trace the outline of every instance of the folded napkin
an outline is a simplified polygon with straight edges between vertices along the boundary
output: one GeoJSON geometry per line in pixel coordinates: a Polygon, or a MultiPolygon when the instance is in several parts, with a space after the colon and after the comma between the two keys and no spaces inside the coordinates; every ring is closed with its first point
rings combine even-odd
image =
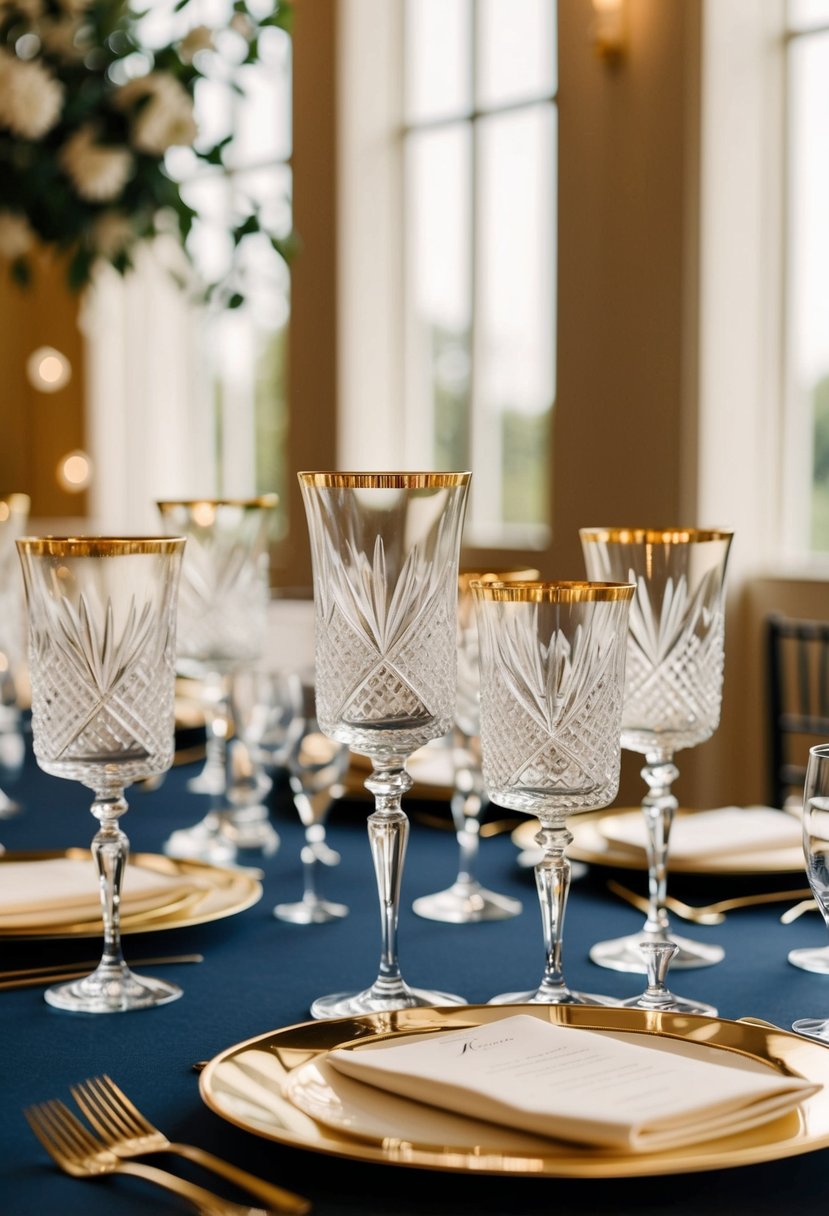
{"type": "Polygon", "coordinates": [[[724,1062],[695,1058],[646,1045],[571,1027],[554,1026],[530,1015],[515,1015],[490,1024],[397,1044],[379,1043],[332,1051],[325,1058],[338,1070],[358,1080],[417,1101],[533,1133],[628,1152],[658,1151],[740,1132],[788,1112],[822,1087],[762,1066],[747,1068],[741,1058],[735,1068],[724,1062]]]}
{"type": "MultiPolygon", "coordinates": [[[[4,862],[0,864],[0,929],[33,928],[43,925],[58,925],[100,918],[100,912],[96,869],[91,859],[64,857],[59,858],[4,862]]],[[[122,914],[133,914],[161,907],[197,888],[190,876],[159,873],[133,862],[126,868],[121,901],[122,914]]]]}
{"type": "MultiPolygon", "coordinates": [[[[670,840],[670,855],[675,860],[700,860],[715,854],[735,855],[780,849],[799,848],[801,844],[801,824],[796,816],[764,806],[728,807],[677,815],[672,826],[670,840]]],[[[613,846],[641,850],[646,849],[646,828],[643,814],[637,811],[624,814],[603,816],[596,823],[601,834],[613,846]]]]}

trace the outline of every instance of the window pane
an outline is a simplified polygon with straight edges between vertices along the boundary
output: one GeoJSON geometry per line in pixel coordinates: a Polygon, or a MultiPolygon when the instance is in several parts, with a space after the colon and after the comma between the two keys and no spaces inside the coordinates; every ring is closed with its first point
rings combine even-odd
{"type": "Polygon", "coordinates": [[[406,5],[405,40],[406,66],[406,90],[405,115],[408,122],[467,112],[471,105],[471,0],[410,0],[406,5]]]}
{"type": "Polygon", "coordinates": [[[473,457],[477,486],[473,486],[472,526],[477,544],[503,543],[511,538],[531,543],[543,542],[548,522],[548,436],[554,392],[555,168],[555,110],[550,104],[487,119],[480,124],[478,186],[480,219],[477,254],[478,280],[473,457]]]}
{"type": "Polygon", "coordinates": [[[825,24],[829,24],[829,0],[789,0],[787,14],[788,24],[791,29],[806,29],[825,24]]]}
{"type": "Polygon", "coordinates": [[[552,0],[478,0],[479,37],[478,90],[477,104],[481,107],[490,107],[536,96],[553,94],[556,86],[556,6],[552,0]]]}
{"type": "Polygon", "coordinates": [[[466,125],[419,133],[407,142],[406,338],[407,453],[414,462],[439,469],[467,468],[470,460],[468,429],[469,421],[471,298],[471,136],[466,125]]]}
{"type": "Polygon", "coordinates": [[[789,327],[787,361],[790,418],[799,440],[795,457],[800,465],[800,485],[813,484],[809,528],[812,550],[829,551],[829,227],[829,129],[824,118],[829,111],[829,34],[800,39],[791,46],[789,226],[789,327]],[[812,478],[807,472],[811,462],[812,478]]]}

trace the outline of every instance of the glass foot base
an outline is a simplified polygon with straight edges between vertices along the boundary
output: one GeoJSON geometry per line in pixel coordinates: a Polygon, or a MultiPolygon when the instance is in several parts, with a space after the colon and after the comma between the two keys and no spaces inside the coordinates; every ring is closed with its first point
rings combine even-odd
{"type": "Polygon", "coordinates": [[[787,957],[790,964],[801,969],[819,974],[829,974],[829,947],[820,947],[818,948],[800,948],[790,951],[787,957]]]}
{"type": "Polygon", "coordinates": [[[187,781],[186,787],[189,792],[214,796],[218,795],[224,792],[226,784],[226,775],[224,766],[207,764],[201,772],[187,781]]]}
{"type": "Polygon", "coordinates": [[[666,992],[661,998],[650,998],[644,993],[638,996],[619,1002],[622,1008],[637,1008],[651,1011],[710,1016],[717,1016],[718,1010],[712,1005],[680,997],[670,992],[666,992]]]}
{"type": "MultiPolygon", "coordinates": [[[[636,934],[595,944],[589,951],[589,958],[599,966],[615,970],[642,974],[646,974],[646,968],[641,948],[641,943],[654,940],[654,936],[641,932],[636,934]]],[[[722,947],[698,942],[671,934],[669,940],[678,946],[678,951],[671,961],[671,970],[696,968],[714,965],[723,960],[725,952],[722,947]]]]}
{"type": "Polygon", "coordinates": [[[145,1009],[168,1003],[182,996],[181,988],[165,981],[147,977],[140,977],[131,972],[125,964],[119,967],[101,966],[87,977],[47,989],[43,996],[51,1006],[65,1011],[81,1013],[114,1013],[145,1009]]]}
{"type": "Polygon", "coordinates": [[[402,982],[398,985],[385,987],[377,985],[358,993],[339,993],[319,998],[313,1002],[310,1011],[313,1018],[321,1019],[355,1016],[419,1007],[454,1005],[463,1005],[467,1003],[462,997],[444,992],[411,988],[402,982]]]}
{"type": "Polygon", "coordinates": [[[170,857],[201,861],[216,865],[232,865],[237,859],[237,845],[223,834],[214,823],[204,820],[192,827],[175,831],[163,845],[163,852],[170,857]]]}
{"type": "Polygon", "coordinates": [[[829,1044],[829,1020],[825,1019],[799,1019],[792,1024],[792,1029],[799,1034],[822,1041],[829,1044]]]}
{"type": "Polygon", "coordinates": [[[508,919],[521,914],[522,905],[519,900],[487,890],[477,882],[465,882],[457,881],[449,889],[419,898],[413,902],[413,911],[422,918],[447,923],[473,923],[508,919]]]}
{"type": "Polygon", "coordinates": [[[493,1005],[528,1004],[563,1005],[616,1006],[620,1003],[616,998],[601,995],[576,992],[568,989],[558,990],[549,990],[540,988],[534,991],[504,993],[490,999],[486,1004],[493,1005]]]}
{"type": "Polygon", "coordinates": [[[274,917],[284,922],[298,924],[321,924],[346,917],[349,913],[349,908],[345,905],[321,899],[304,900],[288,904],[278,904],[273,910],[274,917]]]}

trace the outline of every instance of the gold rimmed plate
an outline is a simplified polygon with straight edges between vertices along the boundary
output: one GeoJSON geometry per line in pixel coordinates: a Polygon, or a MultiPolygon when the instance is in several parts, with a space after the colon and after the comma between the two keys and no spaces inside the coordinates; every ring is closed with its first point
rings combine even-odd
{"type": "MultiPolygon", "coordinates": [[[[121,920],[121,933],[151,932],[187,927],[231,916],[253,906],[262,896],[262,887],[257,877],[241,869],[218,867],[200,861],[169,858],[160,854],[140,853],[130,854],[130,865],[172,880],[169,895],[131,912],[128,902],[124,902],[121,920]]],[[[28,923],[25,913],[14,917],[14,923],[0,924],[0,938],[79,938],[100,936],[103,927],[99,915],[85,908],[78,911],[59,912],[50,920],[34,913],[28,923]]],[[[90,850],[72,848],[65,850],[26,852],[6,852],[0,856],[0,886],[2,882],[2,865],[10,863],[24,863],[32,866],[32,883],[37,883],[37,867],[45,862],[62,859],[75,863],[88,874],[91,894],[95,892],[96,876],[90,850]]]]}
{"type": "Polygon", "coordinates": [[[200,1094],[209,1108],[228,1121],[265,1139],[338,1157],[425,1169],[509,1176],[606,1177],[647,1176],[729,1168],[793,1156],[829,1146],[829,1052],[824,1046],[770,1025],[606,1007],[524,1005],[426,1008],[293,1025],[231,1047],[212,1059],[200,1077],[200,1094]],[[658,1048],[803,1077],[824,1087],[787,1115],[732,1136],[655,1153],[628,1153],[575,1145],[478,1122],[392,1096],[336,1075],[326,1063],[327,1052],[354,1042],[365,1043],[481,1026],[522,1012],[550,1022],[648,1042],[658,1048]]]}
{"type": "MultiPolygon", "coordinates": [[[[570,859],[607,867],[643,871],[648,868],[644,850],[633,848],[608,838],[602,830],[603,823],[629,816],[638,823],[642,816],[641,808],[613,808],[572,816],[567,821],[574,838],[566,853],[570,859]]],[[[772,849],[751,849],[749,837],[744,850],[724,852],[713,851],[704,857],[670,856],[670,873],[741,875],[753,875],[795,873],[802,874],[804,867],[803,851],[800,844],[772,849]]],[[[521,851],[536,849],[535,836],[540,828],[536,820],[529,819],[517,827],[510,837],[521,851]]],[[[677,813],[678,817],[703,813],[681,808],[677,813]]]]}

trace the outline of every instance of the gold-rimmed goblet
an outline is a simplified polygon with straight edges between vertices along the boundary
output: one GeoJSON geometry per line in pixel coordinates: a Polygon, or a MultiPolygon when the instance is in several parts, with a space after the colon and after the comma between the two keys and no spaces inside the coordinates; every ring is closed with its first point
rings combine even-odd
{"type": "Polygon", "coordinates": [[[323,733],[370,758],[373,771],[365,783],[376,802],[367,824],[380,901],[382,942],[378,975],[371,987],[356,993],[339,993],[317,999],[310,1008],[314,1017],[338,1017],[426,1005],[462,1003],[460,996],[409,987],[402,978],[397,947],[400,888],[409,823],[400,801],[413,783],[404,764],[413,751],[448,732],[454,717],[457,661],[456,618],[459,550],[469,473],[368,473],[304,472],[299,474],[312,548],[316,626],[316,701],[318,722],[323,733]]]}
{"type": "Polygon", "coordinates": [[[235,808],[228,798],[228,741],[234,729],[232,706],[234,675],[242,668],[255,664],[264,651],[269,592],[269,531],[278,496],[272,494],[246,499],[163,500],[156,503],[167,531],[186,537],[188,542],[182,569],[178,621],[178,671],[201,682],[205,712],[208,757],[204,772],[194,780],[195,791],[212,795],[211,810],[198,824],[174,831],[163,847],[169,855],[195,858],[219,864],[235,861],[238,848],[254,848],[273,853],[280,842],[264,807],[257,816],[235,808]]]}
{"type": "Polygon", "coordinates": [[[539,579],[539,572],[533,568],[483,571],[462,570],[459,576],[458,613],[458,672],[455,720],[453,730],[453,758],[454,786],[450,804],[459,854],[458,873],[452,885],[444,890],[419,897],[413,903],[413,911],[424,918],[447,923],[475,923],[483,921],[508,919],[519,914],[523,908],[519,900],[484,888],[476,876],[480,837],[480,820],[489,802],[481,770],[480,739],[480,691],[479,646],[474,597],[470,587],[473,582],[524,581],[539,579]]]}
{"type": "MultiPolygon", "coordinates": [[[[593,945],[589,956],[599,965],[622,971],[646,972],[642,942],[674,943],[679,947],[670,966],[677,969],[705,966],[721,961],[724,952],[719,946],[672,935],[665,905],[670,830],[677,802],[671,788],[679,773],[674,761],[676,751],[701,744],[713,734],[719,724],[724,662],[724,580],[732,533],[724,530],[628,528],[583,528],[580,533],[588,577],[627,579],[637,586],[630,616],[625,699],[622,723],[622,746],[646,757],[642,775],[648,789],[642,804],[647,833],[649,909],[642,932],[593,945]]],[[[688,1011],[699,1009],[697,1002],[689,1002],[688,1011]]]]}
{"type": "MultiPolygon", "coordinates": [[[[829,927],[829,745],[823,744],[810,748],[803,791],[803,846],[807,877],[820,912],[829,927]]],[[[795,1031],[829,1044],[829,1018],[801,1018],[792,1024],[795,1031]]],[[[803,954],[810,963],[810,954],[826,954],[826,946],[819,951],[808,948],[790,952],[788,959],[803,967],[803,954]]],[[[805,970],[818,970],[812,966],[807,966],[805,970]]]]}
{"type": "Polygon", "coordinates": [[[46,990],[45,998],[51,1005],[74,1012],[103,1013],[141,1009],[165,1003],[181,996],[181,989],[165,981],[133,975],[124,961],[120,941],[120,896],[129,843],[118,822],[127,809],[123,790],[135,781],[168,770],[174,751],[175,626],[178,583],[185,538],[47,538],[18,539],[27,597],[34,750],[39,766],[50,774],[81,782],[95,793],[91,809],[101,825],[91,844],[97,869],[103,916],[103,955],[97,970],[85,978],[46,990]]]}
{"type": "Polygon", "coordinates": [[[570,881],[570,864],[564,851],[572,840],[566,821],[568,816],[604,807],[614,799],[619,781],[621,720],[628,613],[635,588],[631,583],[563,582],[474,583],[481,651],[481,732],[484,780],[493,803],[538,817],[541,827],[536,839],[544,853],[535,868],[545,944],[545,964],[540,985],[533,991],[494,996],[491,1003],[600,1004],[606,1000],[575,992],[566,985],[562,965],[563,920],[570,881]]]}

